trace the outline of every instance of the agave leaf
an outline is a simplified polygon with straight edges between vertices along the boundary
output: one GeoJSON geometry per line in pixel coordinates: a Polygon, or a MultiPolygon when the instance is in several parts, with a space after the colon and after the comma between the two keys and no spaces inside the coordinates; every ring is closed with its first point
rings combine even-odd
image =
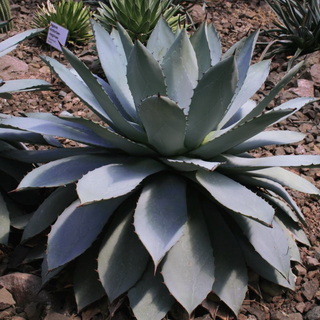
{"type": "Polygon", "coordinates": [[[279,209],[280,210],[284,212],[295,222],[297,222],[299,221],[296,215],[295,214],[283,199],[273,192],[269,190],[268,189],[268,193],[260,191],[257,192],[258,195],[266,199],[271,205],[273,204],[277,206],[276,213],[279,209]]]}
{"type": "Polygon", "coordinates": [[[179,156],[181,157],[171,158],[161,158],[161,161],[167,165],[179,171],[183,171],[187,172],[192,171],[196,171],[200,169],[208,171],[212,171],[216,169],[220,164],[219,162],[214,162],[204,161],[200,159],[192,159],[187,157],[179,156]]]}
{"type": "Polygon", "coordinates": [[[47,244],[47,240],[44,236],[43,238],[39,240],[35,246],[30,250],[27,256],[23,261],[24,264],[36,261],[37,260],[39,260],[44,259],[45,255],[46,248],[47,244]]]}
{"type": "Polygon", "coordinates": [[[295,202],[291,197],[289,194],[280,184],[268,179],[262,178],[252,177],[244,175],[236,175],[232,176],[239,181],[257,187],[261,187],[272,191],[278,195],[282,198],[293,208],[297,215],[297,216],[304,225],[306,225],[305,219],[301,211],[295,202]]]}
{"type": "Polygon", "coordinates": [[[220,61],[222,54],[222,48],[220,40],[217,32],[215,29],[213,24],[212,23],[207,26],[207,36],[210,52],[211,61],[211,65],[213,66],[220,61]]]}
{"type": "Polygon", "coordinates": [[[268,131],[262,132],[240,144],[226,151],[226,153],[231,154],[239,154],[250,150],[255,149],[269,145],[280,145],[296,143],[296,142],[301,141],[305,138],[305,134],[299,132],[283,131],[268,131]]]}
{"type": "Polygon", "coordinates": [[[132,119],[137,119],[137,115],[133,99],[127,82],[126,73],[126,67],[123,63],[122,58],[119,56],[117,48],[108,32],[100,25],[91,18],[92,28],[95,36],[97,48],[99,55],[100,61],[103,69],[107,77],[108,81],[123,107],[132,119]]]}
{"type": "Polygon", "coordinates": [[[192,98],[188,116],[188,123],[185,144],[188,149],[194,149],[199,145],[210,131],[215,129],[227,111],[227,108],[231,101],[235,92],[238,79],[235,62],[233,56],[218,63],[214,66],[203,76],[195,90],[194,94],[192,98]]]}
{"type": "Polygon", "coordinates": [[[26,130],[32,132],[46,135],[59,136],[65,138],[71,139],[85,144],[107,148],[112,147],[108,142],[104,140],[92,131],[82,126],[82,130],[72,127],[67,124],[65,125],[45,120],[32,118],[25,118],[13,117],[6,119],[1,119],[0,124],[19,129],[26,130]]]}
{"type": "Polygon", "coordinates": [[[77,191],[82,204],[95,201],[106,200],[124,195],[131,192],[134,189],[148,176],[163,170],[166,168],[159,162],[150,158],[135,158],[131,157],[122,164],[111,164],[98,168],[83,176],[79,181],[77,187],[77,191]]]}
{"type": "Polygon", "coordinates": [[[110,118],[112,122],[110,125],[114,130],[123,135],[128,137],[132,137],[132,139],[143,142],[146,142],[146,137],[144,133],[140,130],[133,126],[124,118],[119,110],[115,106],[112,101],[103,89],[99,83],[96,78],[84,64],[73,54],[66,48],[62,48],[64,54],[72,66],[77,72],[86,84],[93,94],[102,108],[105,112],[110,118]]]}
{"type": "Polygon", "coordinates": [[[247,269],[244,258],[238,245],[237,241],[226,223],[223,219],[221,209],[210,201],[206,201],[202,198],[202,206],[205,216],[213,249],[215,269],[215,279],[212,289],[215,294],[231,308],[235,315],[238,314],[246,294],[248,281],[247,269]]]}
{"type": "Polygon", "coordinates": [[[97,269],[97,265],[98,247],[96,246],[88,250],[77,259],[76,266],[74,271],[73,280],[73,288],[77,305],[78,312],[94,302],[102,298],[105,294],[105,292],[98,277],[97,269]]]}
{"type": "Polygon", "coordinates": [[[292,282],[292,273],[290,268],[288,268],[289,276],[288,274],[289,281],[276,269],[263,258],[248,241],[244,236],[236,233],[235,235],[237,239],[238,244],[241,246],[243,254],[244,254],[247,265],[251,267],[253,270],[266,279],[272,282],[280,285],[284,287],[289,289],[294,290],[295,285],[294,284],[294,279],[292,282]]]}
{"type": "Polygon", "coordinates": [[[10,228],[10,213],[9,213],[7,205],[1,193],[0,194],[0,243],[5,245],[9,244],[8,243],[10,228]]]}
{"type": "Polygon", "coordinates": [[[30,163],[44,163],[57,160],[64,158],[80,155],[89,154],[94,154],[105,153],[103,149],[98,148],[86,147],[82,147],[78,148],[61,148],[57,149],[35,150],[15,150],[5,151],[1,153],[5,157],[23,162],[30,163]]]}
{"type": "Polygon", "coordinates": [[[239,73],[238,90],[241,90],[247,76],[248,70],[250,65],[251,59],[255,45],[259,35],[259,30],[257,30],[251,34],[245,41],[243,46],[236,57],[237,67],[239,73]]]}
{"type": "Polygon", "coordinates": [[[249,67],[248,71],[247,76],[244,81],[242,86],[232,102],[227,112],[222,120],[219,124],[218,129],[222,128],[236,113],[240,108],[245,103],[253,96],[262,85],[265,81],[269,73],[270,68],[271,60],[266,60],[255,64],[249,67]]]}
{"type": "Polygon", "coordinates": [[[129,154],[137,156],[153,155],[156,153],[144,145],[137,143],[122,136],[110,130],[106,127],[103,127],[98,124],[86,119],[67,115],[69,116],[60,116],[60,118],[68,120],[68,121],[80,124],[84,127],[88,128],[94,132],[106,141],[110,143],[110,148],[118,148],[128,153],[129,154]]]}
{"type": "Polygon", "coordinates": [[[212,158],[233,147],[245,141],[254,136],[262,131],[268,126],[282,117],[291,113],[291,110],[279,110],[277,111],[272,111],[257,117],[248,122],[229,131],[211,140],[210,135],[208,135],[201,146],[190,153],[203,159],[208,159],[212,158]]]}
{"type": "Polygon", "coordinates": [[[135,233],[132,222],[133,211],[134,205],[131,203],[124,203],[116,212],[115,217],[107,231],[101,247],[98,259],[98,270],[100,279],[104,288],[107,293],[108,297],[111,302],[120,295],[130,289],[140,278],[145,270],[150,257],[135,233]]]}
{"type": "Polygon", "coordinates": [[[87,155],[82,155],[78,156],[75,156],[50,162],[35,169],[26,176],[20,183],[17,190],[29,189],[30,188],[53,187],[66,185],[76,181],[88,172],[96,168],[112,163],[117,163],[122,161],[126,158],[122,156],[107,155],[109,156],[87,155]]]}
{"type": "Polygon", "coordinates": [[[168,253],[163,262],[162,268],[162,272],[166,285],[170,292],[181,305],[186,309],[189,314],[203,301],[211,290],[214,280],[214,260],[209,235],[206,229],[206,225],[200,205],[198,196],[190,192],[187,197],[188,201],[188,218],[184,234],[168,253]]]}
{"type": "Polygon", "coordinates": [[[320,190],[313,185],[312,183],[296,174],[285,169],[277,167],[273,167],[275,168],[270,168],[252,171],[245,173],[255,177],[259,177],[266,178],[273,181],[280,183],[282,185],[301,192],[320,196],[320,190]]]}
{"type": "Polygon", "coordinates": [[[171,308],[175,301],[164,284],[163,283],[163,278],[158,271],[155,275],[153,265],[150,261],[146,270],[141,278],[134,287],[129,290],[128,295],[131,307],[136,318],[140,320],[161,320],[167,313],[171,308]]]}
{"type": "Polygon", "coordinates": [[[293,221],[283,210],[279,209],[277,210],[276,211],[276,215],[284,224],[289,230],[291,234],[295,239],[297,241],[308,247],[312,246],[311,245],[304,231],[303,230],[296,221],[293,221]]]}
{"type": "Polygon", "coordinates": [[[27,132],[19,130],[6,128],[0,128],[0,139],[2,139],[8,141],[15,141],[32,143],[36,144],[45,145],[47,144],[46,140],[44,139],[42,135],[30,132],[27,132]]]}
{"type": "Polygon", "coordinates": [[[166,95],[166,87],[163,74],[159,64],[153,56],[140,42],[141,41],[136,41],[129,57],[127,68],[127,77],[130,90],[131,90],[136,107],[138,107],[144,99],[150,96],[158,94],[162,95],[166,95]]]}
{"type": "MultiPolygon", "coordinates": [[[[110,35],[118,50],[118,53],[121,57],[123,61],[123,64],[126,65],[127,63],[127,57],[125,52],[124,47],[122,43],[122,39],[118,30],[114,28],[113,28],[111,33],[110,34],[110,35]]],[[[131,43],[132,45],[132,42],[131,43]]]]}
{"type": "Polygon", "coordinates": [[[194,33],[190,38],[190,41],[195,51],[198,63],[199,71],[198,78],[201,79],[204,73],[205,73],[210,69],[211,65],[211,58],[208,40],[206,39],[208,38],[207,33],[207,23],[205,20],[201,25],[194,33]]]}
{"type": "Polygon", "coordinates": [[[187,218],[186,185],[186,180],[178,176],[170,175],[163,175],[157,179],[147,184],[143,189],[140,197],[138,201],[134,216],[135,231],[153,259],[156,270],[159,263],[164,256],[181,237],[184,231],[185,225],[187,218]]]}
{"type": "MultiPolygon", "coordinates": [[[[1,157],[0,158],[0,171],[4,172],[15,179],[16,181],[20,181],[25,175],[27,172],[32,170],[33,166],[28,164],[20,163],[19,161],[11,160],[1,157]]],[[[6,190],[9,191],[13,191],[11,190],[6,190]]]]}
{"type": "Polygon", "coordinates": [[[289,247],[290,261],[292,261],[297,262],[301,264],[300,252],[295,242],[293,237],[286,226],[284,224],[280,219],[275,216],[274,218],[276,223],[280,226],[283,231],[283,232],[287,239],[288,247],[289,247]]]}
{"type": "Polygon", "coordinates": [[[59,273],[65,266],[62,266],[54,270],[49,270],[48,268],[48,264],[47,257],[46,253],[45,253],[41,267],[42,271],[41,269],[42,286],[43,286],[59,273]]]}
{"type": "Polygon", "coordinates": [[[103,201],[84,206],[80,206],[80,201],[77,200],[64,210],[52,227],[48,240],[47,257],[49,270],[52,270],[61,266],[69,262],[87,250],[95,240],[100,233],[110,217],[118,206],[124,201],[125,197],[118,197],[120,198],[103,201]]]}
{"type": "Polygon", "coordinates": [[[298,72],[304,63],[302,60],[300,63],[299,63],[287,73],[286,74],[276,85],[263,100],[259,102],[258,106],[254,109],[246,116],[241,120],[240,124],[244,123],[255,117],[257,117],[260,113],[264,111],[265,109],[271,102],[274,98],[290,81],[298,72]]]}
{"type": "Polygon", "coordinates": [[[168,97],[177,103],[184,111],[187,115],[193,93],[193,89],[197,86],[198,74],[198,67],[196,55],[184,28],[167,51],[163,59],[162,64],[163,71],[166,78],[168,97]]]}
{"type": "MultiPolygon", "coordinates": [[[[288,101],[284,103],[279,106],[275,107],[274,110],[279,110],[290,109],[290,108],[294,109],[290,115],[289,116],[300,110],[301,108],[310,103],[311,103],[315,102],[319,100],[319,98],[307,97],[301,97],[299,98],[293,99],[288,101]]],[[[282,118],[277,120],[274,124],[286,119],[288,117],[284,117],[282,118]]]]}
{"type": "Polygon", "coordinates": [[[233,170],[246,171],[264,169],[264,168],[273,167],[320,167],[320,155],[295,155],[297,156],[284,155],[268,157],[258,158],[250,158],[234,156],[234,155],[223,154],[217,157],[220,161],[225,161],[225,163],[221,164],[221,168],[225,168],[229,170],[233,170]]]}
{"type": "Polygon", "coordinates": [[[56,190],[49,196],[45,200],[34,213],[25,229],[23,233],[22,240],[23,242],[31,238],[40,233],[46,229],[57,219],[58,215],[62,213],[70,204],[76,200],[77,196],[74,183],[65,187],[61,187],[56,190]]]}
{"type": "Polygon", "coordinates": [[[11,92],[32,91],[40,91],[51,90],[52,88],[51,84],[43,80],[33,79],[24,79],[22,80],[6,80],[0,87],[0,95],[4,93],[11,92]]]}
{"type": "Polygon", "coordinates": [[[147,44],[147,48],[153,55],[157,61],[161,64],[164,56],[169,48],[172,44],[175,38],[171,28],[169,27],[167,23],[162,16],[161,16],[158,21],[156,26],[151,34],[147,44]]]}
{"type": "Polygon", "coordinates": [[[256,108],[257,103],[254,101],[250,99],[248,101],[244,103],[230,119],[224,126],[220,131],[221,132],[229,130],[238,125],[241,119],[251,112],[254,108],[256,108]]]}
{"type": "Polygon", "coordinates": [[[34,29],[28,30],[24,32],[18,34],[5,40],[0,43],[0,57],[1,57],[6,54],[15,49],[19,43],[42,32],[45,29],[41,28],[37,28],[39,29],[34,29]]]}
{"type": "Polygon", "coordinates": [[[196,174],[196,179],[200,185],[207,189],[214,199],[223,206],[239,214],[256,220],[268,226],[271,225],[274,213],[273,208],[265,201],[244,186],[220,173],[216,172],[198,171],[196,174]]]}
{"type": "Polygon", "coordinates": [[[178,153],[184,151],[184,142],[186,126],[186,121],[185,116],[181,108],[167,97],[160,97],[154,96],[144,100],[140,106],[140,116],[148,136],[149,143],[151,144],[163,155],[173,156],[178,153]]]}
{"type": "Polygon", "coordinates": [[[289,251],[287,241],[285,236],[282,230],[278,224],[274,220],[272,223],[272,227],[267,227],[258,222],[244,216],[235,213],[230,211],[229,213],[232,217],[237,223],[252,245],[257,252],[264,259],[272,266],[276,269],[287,279],[289,278],[290,262],[289,251]]]}
{"type": "Polygon", "coordinates": [[[81,80],[73,72],[57,61],[49,57],[44,56],[40,56],[41,58],[59,77],[88,107],[91,110],[99,117],[104,121],[110,125],[113,126],[111,119],[99,103],[96,98],[86,84],[81,80]]]}
{"type": "Polygon", "coordinates": [[[125,29],[117,22],[116,26],[117,26],[118,33],[121,39],[121,44],[125,53],[126,60],[128,60],[130,54],[133,47],[133,44],[131,39],[129,35],[125,29]]]}

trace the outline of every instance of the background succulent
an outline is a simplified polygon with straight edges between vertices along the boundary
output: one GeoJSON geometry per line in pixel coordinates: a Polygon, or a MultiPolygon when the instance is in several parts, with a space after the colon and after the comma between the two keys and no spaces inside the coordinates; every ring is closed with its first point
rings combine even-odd
{"type": "Polygon", "coordinates": [[[269,56],[284,52],[293,55],[293,57],[290,62],[290,67],[292,63],[298,56],[316,51],[320,49],[320,4],[318,0],[267,0],[267,2],[278,17],[279,21],[274,21],[276,28],[264,31],[270,37],[275,41],[271,44],[275,48],[267,54],[269,56]]]}
{"type": "Polygon", "coordinates": [[[0,22],[10,21],[6,24],[6,25],[0,28],[0,33],[8,32],[8,31],[12,29],[13,25],[11,10],[9,0],[0,0],[0,22]]]}
{"type": "MultiPolygon", "coordinates": [[[[69,32],[67,41],[73,43],[84,43],[88,41],[92,36],[89,18],[90,6],[84,6],[82,1],[66,0],[59,1],[53,4],[48,0],[46,4],[42,3],[42,7],[38,6],[38,10],[34,13],[33,26],[37,28],[47,28],[50,24],[51,20],[52,21],[65,28],[69,30],[69,32]]],[[[43,34],[47,37],[47,30],[44,30],[43,34]]]]}
{"type": "Polygon", "coordinates": [[[157,23],[161,15],[167,20],[171,28],[175,29],[178,25],[178,23],[183,23],[185,19],[185,15],[181,13],[181,7],[178,5],[172,5],[172,0],[135,0],[131,1],[117,0],[110,0],[108,4],[99,1],[100,8],[97,9],[99,13],[94,15],[105,29],[110,33],[113,28],[117,28],[117,23],[119,23],[128,33],[133,41],[137,39],[142,42],[146,42],[157,23]]]}
{"type": "MultiPolygon", "coordinates": [[[[299,70],[301,63],[293,68],[270,92],[264,99],[257,103],[250,99],[268,77],[270,60],[250,65],[252,55],[258,32],[242,40],[222,55],[220,42],[213,26],[204,24],[189,38],[185,30],[180,30],[175,34],[161,17],[146,46],[137,41],[133,44],[123,27],[112,36],[96,22],[92,21],[100,61],[109,83],[94,76],[82,62],[66,48],[62,50],[75,71],[71,71],[50,57],[41,57],[56,73],[106,125],[102,125],[64,113],[59,117],[44,113],[28,114],[26,118],[14,117],[1,120],[1,126],[38,134],[64,137],[82,143],[78,148],[61,148],[36,152],[20,151],[19,159],[26,162],[45,163],[25,176],[18,187],[18,191],[41,188],[57,188],[30,220],[23,233],[23,242],[47,231],[52,224],[43,265],[44,283],[75,259],[74,290],[79,310],[102,297],[104,290],[111,302],[127,292],[134,313],[138,320],[162,319],[176,300],[191,314],[212,290],[237,315],[244,298],[248,285],[247,265],[265,278],[284,287],[294,288],[294,281],[290,266],[290,262],[301,261],[295,241],[308,245],[308,241],[299,224],[306,224],[303,215],[284,187],[320,196],[319,190],[314,185],[282,167],[311,167],[320,164],[320,156],[311,155],[253,158],[248,151],[257,147],[292,143],[304,139],[304,134],[287,131],[263,131],[269,126],[280,121],[316,98],[297,98],[265,112],[266,107],[299,70]]],[[[12,159],[18,156],[5,154],[12,159]]]]}

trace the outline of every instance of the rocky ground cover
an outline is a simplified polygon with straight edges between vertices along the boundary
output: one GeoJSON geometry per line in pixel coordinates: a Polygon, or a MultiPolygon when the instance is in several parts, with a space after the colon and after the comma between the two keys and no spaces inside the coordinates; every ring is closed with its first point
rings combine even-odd
{"type": "MultiPolygon", "coordinates": [[[[29,320],[43,319],[48,320],[80,319],[84,320],[97,319],[110,319],[112,314],[114,320],[127,320],[132,318],[125,299],[118,301],[116,305],[109,306],[105,298],[79,314],[76,307],[72,291],[72,280],[66,269],[55,282],[41,289],[40,263],[28,263],[27,256],[31,248],[14,243],[14,236],[10,248],[2,247],[0,251],[0,319],[29,320]]],[[[293,196],[306,218],[308,225],[305,229],[312,247],[301,247],[300,252],[303,265],[294,265],[293,270],[296,277],[296,288],[294,292],[286,291],[266,281],[259,279],[252,273],[250,277],[250,287],[239,316],[239,320],[315,320],[320,319],[320,291],[319,287],[320,275],[320,204],[316,198],[294,191],[293,196]]],[[[57,79],[51,75],[50,70],[42,62],[38,55],[50,55],[65,63],[64,59],[57,51],[53,50],[42,41],[36,38],[25,42],[17,49],[10,54],[0,59],[0,78],[5,80],[27,78],[43,79],[54,83],[55,90],[48,92],[14,94],[11,100],[0,99],[0,113],[15,115],[27,112],[50,112],[57,114],[65,110],[76,115],[95,120],[93,113],[66,87],[57,79]]],[[[267,4],[262,0],[214,0],[208,6],[206,14],[200,5],[194,6],[191,13],[194,23],[198,24],[206,18],[212,20],[221,38],[225,50],[247,34],[260,27],[262,29],[270,27],[274,17],[267,4]]],[[[320,104],[317,102],[307,106],[285,121],[280,122],[277,126],[282,130],[300,131],[306,134],[306,138],[298,143],[286,146],[272,146],[254,151],[254,157],[277,155],[304,154],[320,154],[320,104]]],[[[316,52],[306,57],[306,62],[297,79],[293,81],[278,95],[269,108],[296,97],[311,96],[320,97],[320,53],[316,52]]],[[[9,34],[0,34],[0,41],[19,32],[30,29],[33,13],[40,0],[12,0],[12,12],[14,17],[15,27],[9,34]]],[[[287,66],[287,56],[275,56],[273,60],[269,76],[265,84],[253,98],[259,101],[284,76],[287,66]]],[[[208,299],[194,316],[196,320],[223,319],[233,318],[222,305],[208,299]]],[[[96,59],[93,43],[83,46],[70,47],[88,66],[94,73],[99,73],[99,65],[96,59]]],[[[293,170],[320,188],[320,169],[293,170]]],[[[188,320],[187,315],[176,305],[167,320],[188,320]]],[[[255,59],[259,59],[264,47],[257,46],[255,59]]],[[[74,141],[62,140],[65,145],[74,146],[74,141]]],[[[262,37],[259,41],[264,42],[262,37]]]]}

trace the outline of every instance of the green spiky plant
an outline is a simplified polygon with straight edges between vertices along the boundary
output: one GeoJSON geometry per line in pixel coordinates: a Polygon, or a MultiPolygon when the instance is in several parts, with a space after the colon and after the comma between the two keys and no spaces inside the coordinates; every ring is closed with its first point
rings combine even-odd
{"type": "Polygon", "coordinates": [[[117,28],[117,23],[121,24],[127,31],[133,41],[138,40],[144,43],[146,42],[157,23],[161,15],[167,20],[171,28],[176,29],[179,23],[183,23],[185,20],[185,15],[181,13],[181,7],[178,5],[172,6],[172,0],[136,0],[132,1],[118,0],[110,0],[108,5],[103,2],[99,2],[100,8],[98,8],[99,14],[94,15],[104,28],[105,28],[110,34],[113,28],[117,28]]]}
{"type": "Polygon", "coordinates": [[[307,54],[316,51],[320,49],[320,0],[267,0],[267,2],[278,18],[278,21],[274,21],[276,28],[264,31],[263,33],[271,37],[273,41],[270,46],[275,48],[269,52],[267,56],[270,56],[284,52],[294,56],[290,59],[289,66],[290,67],[295,59],[301,55],[307,54]]]}
{"type": "MultiPolygon", "coordinates": [[[[308,241],[299,223],[306,224],[303,215],[284,187],[319,196],[320,192],[314,185],[282,167],[305,167],[320,166],[320,156],[312,155],[253,158],[248,150],[269,145],[289,144],[304,139],[304,134],[287,131],[263,131],[268,127],[288,117],[308,103],[315,102],[316,98],[297,98],[268,111],[264,110],[278,93],[297,73],[302,64],[295,66],[258,104],[250,99],[264,82],[269,72],[270,60],[250,65],[252,55],[258,32],[242,40],[222,55],[220,42],[213,26],[204,24],[189,38],[185,30],[180,30],[175,34],[161,17],[145,48],[138,40],[134,45],[125,29],[118,25],[119,33],[111,35],[94,20],[92,25],[101,64],[109,83],[94,76],[82,62],[68,50],[63,48],[64,54],[75,71],[71,71],[51,57],[41,57],[73,91],[106,124],[102,125],[66,113],[58,117],[45,113],[28,114],[26,118],[16,117],[1,120],[1,126],[34,133],[62,137],[79,142],[79,147],[36,151],[20,151],[19,160],[44,164],[30,172],[19,184],[17,191],[57,187],[56,191],[45,201],[30,220],[23,233],[23,243],[51,228],[43,265],[43,278],[45,283],[75,259],[74,290],[79,311],[100,298],[105,292],[111,302],[124,294],[128,295],[133,312],[138,320],[161,320],[177,300],[190,314],[212,291],[237,314],[247,291],[248,280],[247,265],[265,278],[287,288],[293,288],[295,284],[289,263],[301,260],[295,240],[307,246],[308,241]]],[[[13,160],[17,155],[6,153],[13,160]]]]}
{"type": "MultiPolygon", "coordinates": [[[[42,3],[42,7],[38,6],[38,10],[36,10],[33,20],[33,26],[36,28],[47,28],[50,24],[51,21],[56,23],[61,26],[69,30],[67,41],[70,43],[84,43],[92,38],[92,31],[91,31],[89,18],[90,8],[89,6],[84,6],[83,1],[67,0],[62,0],[53,4],[48,0],[47,0],[47,4],[42,3]]],[[[44,29],[43,36],[47,36],[48,29],[44,29]]]]}
{"type": "Polygon", "coordinates": [[[3,22],[8,21],[8,23],[4,26],[0,28],[0,33],[8,32],[9,31],[13,28],[13,24],[11,10],[9,0],[0,0],[0,22],[3,22]]]}

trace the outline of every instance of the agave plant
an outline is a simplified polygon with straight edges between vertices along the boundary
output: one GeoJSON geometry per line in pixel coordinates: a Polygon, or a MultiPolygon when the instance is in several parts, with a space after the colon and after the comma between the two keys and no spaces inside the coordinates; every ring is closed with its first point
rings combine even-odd
{"type": "MultiPolygon", "coordinates": [[[[90,7],[84,6],[82,1],[67,0],[63,0],[54,4],[47,0],[47,4],[42,3],[42,8],[38,4],[38,9],[35,13],[33,20],[33,26],[36,28],[47,28],[49,26],[51,21],[56,23],[61,26],[69,30],[68,37],[67,41],[71,43],[84,43],[91,39],[92,35],[89,18],[90,7]]],[[[47,29],[43,30],[43,35],[46,36],[48,31],[47,29]]]]}
{"type": "MultiPolygon", "coordinates": [[[[320,192],[314,185],[282,167],[311,167],[320,164],[320,156],[313,155],[255,158],[248,152],[257,147],[292,143],[304,139],[304,134],[287,131],[263,131],[269,126],[275,124],[316,99],[312,98],[297,98],[268,111],[264,111],[275,96],[297,73],[301,64],[295,66],[259,104],[250,99],[263,83],[269,72],[270,60],[250,65],[252,55],[258,32],[239,42],[222,55],[220,42],[213,26],[204,24],[189,38],[184,28],[175,34],[161,17],[146,46],[137,41],[133,44],[126,30],[118,25],[119,34],[111,35],[94,20],[92,25],[101,64],[109,83],[94,76],[82,62],[66,48],[63,52],[75,71],[71,71],[51,57],[41,57],[88,107],[100,117],[104,125],[64,113],[58,117],[45,113],[28,114],[26,118],[16,117],[1,120],[1,126],[34,133],[64,137],[81,143],[78,147],[19,152],[19,159],[26,162],[45,163],[24,176],[16,191],[56,187],[56,191],[44,202],[30,220],[23,233],[24,242],[52,227],[48,237],[47,251],[43,264],[44,283],[75,259],[74,290],[79,310],[100,298],[105,292],[111,302],[124,294],[128,295],[134,314],[138,320],[162,319],[176,300],[191,314],[212,291],[237,314],[244,299],[248,284],[247,265],[265,278],[287,288],[294,288],[294,281],[290,266],[291,261],[301,261],[295,240],[307,246],[308,241],[299,224],[306,224],[303,215],[284,187],[320,196],[320,192]]],[[[12,152],[6,152],[5,156],[13,160],[18,156],[12,152]]]]}
{"type": "Polygon", "coordinates": [[[179,15],[181,8],[179,5],[172,5],[172,0],[136,0],[132,1],[118,0],[110,0],[108,5],[103,2],[99,2],[100,8],[98,8],[99,14],[94,15],[109,33],[111,32],[113,28],[117,28],[117,23],[121,24],[127,31],[133,41],[137,39],[142,42],[146,42],[157,23],[161,15],[167,20],[171,28],[176,29],[179,23],[183,23],[185,20],[185,15],[179,15]]]}
{"type": "Polygon", "coordinates": [[[10,31],[13,27],[13,24],[11,10],[9,0],[0,0],[0,22],[5,22],[5,21],[9,22],[7,23],[3,26],[0,29],[0,33],[6,32],[10,31]]]}
{"type": "Polygon", "coordinates": [[[319,0],[267,0],[268,3],[277,16],[279,21],[274,21],[276,28],[263,32],[274,40],[271,45],[275,47],[268,55],[269,56],[283,52],[294,55],[290,61],[290,67],[292,63],[298,56],[316,51],[320,49],[320,4],[319,0]]]}

